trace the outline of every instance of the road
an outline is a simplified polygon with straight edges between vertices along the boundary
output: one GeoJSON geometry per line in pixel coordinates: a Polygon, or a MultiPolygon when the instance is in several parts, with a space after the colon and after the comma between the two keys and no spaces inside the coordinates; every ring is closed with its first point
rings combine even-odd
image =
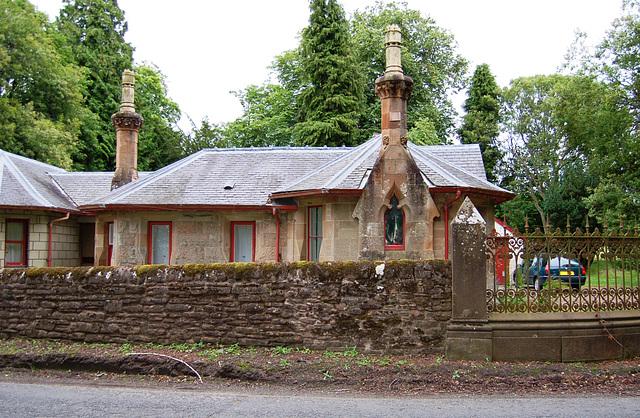
{"type": "Polygon", "coordinates": [[[640,397],[590,396],[592,395],[535,397],[505,396],[435,395],[427,397],[373,397],[364,395],[338,394],[266,394],[197,390],[155,389],[142,389],[129,387],[33,384],[0,382],[0,417],[100,417],[104,416],[149,417],[243,417],[278,416],[301,417],[422,417],[427,416],[450,417],[482,416],[501,417],[511,416],[562,417],[631,417],[640,414],[640,397]]]}

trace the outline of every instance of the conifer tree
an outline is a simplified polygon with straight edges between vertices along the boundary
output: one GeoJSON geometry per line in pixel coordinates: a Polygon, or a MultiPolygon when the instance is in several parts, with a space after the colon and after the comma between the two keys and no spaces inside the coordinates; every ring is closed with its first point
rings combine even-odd
{"type": "Polygon", "coordinates": [[[300,65],[302,69],[303,87],[298,97],[299,121],[295,127],[297,142],[314,146],[331,146],[354,145],[359,142],[358,116],[363,97],[360,76],[350,46],[349,27],[342,8],[335,0],[312,0],[310,6],[311,13],[308,26],[302,32],[300,65]]]}
{"type": "Polygon", "coordinates": [[[116,0],[64,0],[65,5],[61,10],[57,23],[59,32],[64,36],[70,55],[74,57],[77,65],[86,69],[85,73],[87,78],[86,105],[94,115],[93,123],[87,123],[83,125],[77,154],[74,158],[76,165],[75,169],[98,171],[113,169],[115,164],[115,131],[111,124],[110,116],[118,110],[121,92],[121,74],[124,69],[133,69],[133,47],[123,39],[128,27],[123,13],[116,0]]]}
{"type": "Polygon", "coordinates": [[[488,64],[481,64],[476,67],[468,93],[468,97],[463,105],[465,112],[462,125],[458,132],[462,144],[480,144],[487,177],[491,181],[495,180],[494,169],[501,157],[500,151],[497,145],[497,139],[499,132],[499,122],[500,106],[499,97],[500,91],[490,70],[488,64]]]}

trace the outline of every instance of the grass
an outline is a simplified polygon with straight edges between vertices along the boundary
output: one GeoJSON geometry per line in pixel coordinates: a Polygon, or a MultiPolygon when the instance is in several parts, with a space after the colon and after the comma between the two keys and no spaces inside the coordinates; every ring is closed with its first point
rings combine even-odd
{"type": "Polygon", "coordinates": [[[596,287],[631,287],[640,285],[639,270],[639,265],[630,265],[621,261],[612,261],[600,259],[591,263],[588,270],[587,277],[587,284],[596,287]]]}

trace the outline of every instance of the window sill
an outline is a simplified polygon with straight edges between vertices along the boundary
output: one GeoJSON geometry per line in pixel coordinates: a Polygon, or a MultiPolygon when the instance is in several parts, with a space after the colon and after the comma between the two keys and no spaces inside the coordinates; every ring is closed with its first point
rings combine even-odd
{"type": "Polygon", "coordinates": [[[405,246],[403,245],[385,245],[385,251],[403,251],[405,250],[405,246]]]}

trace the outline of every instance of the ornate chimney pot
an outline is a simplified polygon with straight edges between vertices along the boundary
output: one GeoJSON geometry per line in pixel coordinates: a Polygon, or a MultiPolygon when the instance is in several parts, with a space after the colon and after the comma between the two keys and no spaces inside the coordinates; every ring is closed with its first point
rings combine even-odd
{"type": "Polygon", "coordinates": [[[117,142],[116,153],[116,170],[112,180],[111,191],[138,178],[137,165],[137,158],[138,132],[143,124],[143,117],[135,112],[134,99],[135,75],[133,71],[128,70],[124,70],[122,77],[122,98],[119,112],[112,115],[111,120],[116,129],[116,138],[117,142]]]}
{"type": "Polygon", "coordinates": [[[389,25],[385,33],[386,61],[386,69],[384,75],[376,80],[375,93],[381,100],[382,142],[381,154],[385,152],[388,147],[394,145],[400,145],[407,149],[407,101],[411,95],[414,81],[403,73],[401,62],[401,48],[402,44],[400,28],[396,25],[389,25]]]}
{"type": "Polygon", "coordinates": [[[120,109],[120,112],[135,112],[134,101],[135,79],[135,75],[133,71],[129,70],[124,70],[122,76],[122,97],[120,109]]]}
{"type": "Polygon", "coordinates": [[[385,32],[386,62],[386,67],[385,74],[390,73],[403,73],[401,62],[401,44],[402,46],[400,27],[394,24],[388,26],[385,32]]]}

